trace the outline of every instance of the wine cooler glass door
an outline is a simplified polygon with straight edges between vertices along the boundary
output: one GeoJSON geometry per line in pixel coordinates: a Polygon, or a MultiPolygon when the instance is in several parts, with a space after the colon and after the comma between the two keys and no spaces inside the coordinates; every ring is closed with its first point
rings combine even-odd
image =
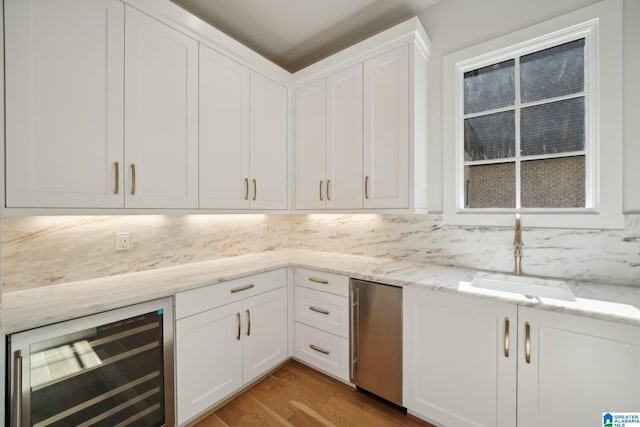
{"type": "Polygon", "coordinates": [[[10,391],[12,400],[10,413],[12,426],[121,426],[158,427],[173,424],[173,395],[172,350],[166,350],[172,341],[172,304],[169,298],[44,327],[10,336],[10,356],[12,370],[10,391]]]}

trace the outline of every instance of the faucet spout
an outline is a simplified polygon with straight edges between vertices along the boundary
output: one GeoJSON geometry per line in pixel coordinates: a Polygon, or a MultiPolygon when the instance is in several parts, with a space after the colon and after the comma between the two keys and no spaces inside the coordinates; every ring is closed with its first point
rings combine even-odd
{"type": "Polygon", "coordinates": [[[522,275],[521,261],[522,255],[522,243],[521,226],[520,217],[517,213],[516,217],[513,246],[514,246],[514,275],[518,276],[522,275]]]}

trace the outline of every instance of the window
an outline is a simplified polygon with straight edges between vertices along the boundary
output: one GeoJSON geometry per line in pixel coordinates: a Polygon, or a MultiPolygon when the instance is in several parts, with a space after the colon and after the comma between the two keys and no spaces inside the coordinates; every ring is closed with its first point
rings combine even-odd
{"type": "Polygon", "coordinates": [[[515,212],[523,215],[523,224],[530,226],[612,228],[622,227],[621,87],[603,76],[621,79],[621,8],[618,0],[601,3],[474,47],[446,56],[444,60],[445,90],[453,95],[445,98],[445,170],[451,169],[445,177],[445,224],[474,225],[512,225],[515,212]]]}
{"type": "Polygon", "coordinates": [[[589,204],[586,195],[587,169],[585,165],[590,154],[586,142],[585,116],[588,97],[585,87],[585,36],[575,40],[529,53],[515,56],[511,59],[463,72],[463,113],[461,118],[463,133],[465,192],[464,208],[584,208],[589,204]]]}

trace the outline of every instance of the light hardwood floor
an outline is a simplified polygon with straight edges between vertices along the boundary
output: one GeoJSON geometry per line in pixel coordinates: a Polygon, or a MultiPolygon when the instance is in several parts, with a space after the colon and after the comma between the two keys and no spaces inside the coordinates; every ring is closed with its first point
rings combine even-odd
{"type": "Polygon", "coordinates": [[[362,393],[356,391],[352,388],[295,361],[291,361],[258,384],[197,423],[193,427],[258,426],[326,426],[365,426],[369,427],[398,426],[432,426],[413,417],[405,415],[398,410],[362,393]]]}

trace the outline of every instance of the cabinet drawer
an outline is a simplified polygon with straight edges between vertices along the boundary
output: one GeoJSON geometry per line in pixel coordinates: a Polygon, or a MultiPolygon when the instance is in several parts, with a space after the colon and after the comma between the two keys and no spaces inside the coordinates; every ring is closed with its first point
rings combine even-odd
{"type": "Polygon", "coordinates": [[[295,324],[295,349],[294,353],[295,357],[321,370],[347,382],[349,381],[349,344],[348,340],[308,326],[297,322],[295,324]]]}
{"type": "Polygon", "coordinates": [[[176,319],[182,318],[255,295],[287,285],[287,268],[252,275],[238,279],[231,280],[188,291],[177,293],[175,297],[175,309],[176,319]]]}
{"type": "Polygon", "coordinates": [[[341,296],[318,291],[300,286],[296,286],[295,291],[295,320],[302,323],[344,338],[348,338],[349,317],[348,306],[348,298],[341,296]]]}
{"type": "Polygon", "coordinates": [[[320,272],[302,268],[295,268],[295,285],[302,286],[326,292],[344,296],[348,296],[349,282],[349,277],[331,273],[320,272]]]}

